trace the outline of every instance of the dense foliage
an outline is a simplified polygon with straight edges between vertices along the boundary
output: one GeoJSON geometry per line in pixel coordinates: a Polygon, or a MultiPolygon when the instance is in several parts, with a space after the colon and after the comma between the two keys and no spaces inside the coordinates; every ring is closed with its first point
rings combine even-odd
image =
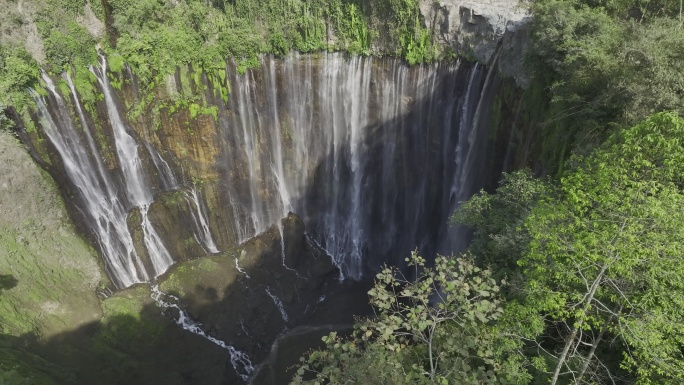
{"type": "Polygon", "coordinates": [[[28,87],[34,85],[39,75],[39,70],[37,64],[26,51],[22,49],[0,46],[0,105],[8,106],[10,105],[20,107],[26,105],[29,100],[29,95],[26,91],[28,87]]]}
{"type": "Polygon", "coordinates": [[[390,54],[400,56],[411,64],[431,61],[436,55],[431,36],[423,26],[417,0],[246,0],[242,1],[220,0],[207,1],[201,0],[112,0],[100,1],[72,0],[50,0],[46,1],[29,1],[25,8],[35,8],[34,14],[12,13],[0,18],[0,25],[9,30],[35,24],[41,41],[44,58],[40,63],[25,50],[29,43],[11,34],[0,44],[0,104],[14,106],[21,112],[30,101],[26,89],[39,87],[39,71],[41,67],[54,75],[69,70],[86,103],[95,99],[92,86],[95,82],[86,67],[98,64],[97,47],[109,56],[111,71],[118,72],[126,62],[138,77],[142,91],[150,91],[176,69],[191,65],[210,74],[224,70],[226,60],[235,60],[241,70],[258,65],[258,55],[262,53],[286,54],[292,50],[307,52],[326,50],[342,50],[355,54],[390,54]],[[99,24],[101,31],[94,27],[99,24]]]}
{"type": "Polygon", "coordinates": [[[536,86],[544,88],[544,97],[536,102],[549,101],[543,113],[542,133],[544,141],[542,158],[551,175],[561,174],[564,162],[572,152],[586,153],[624,124],[633,124],[650,114],[665,110],[684,112],[684,68],[681,64],[684,59],[684,33],[679,18],[669,17],[678,14],[679,3],[664,1],[643,2],[639,1],[601,2],[574,0],[541,0],[533,4],[534,17],[531,38],[531,53],[528,63],[536,77],[536,86]]]}
{"type": "Polygon", "coordinates": [[[526,253],[518,262],[525,275],[525,304],[556,325],[554,332],[563,339],[562,348],[557,357],[545,357],[553,378],[574,375],[581,380],[589,374],[604,382],[616,377],[621,370],[629,370],[639,383],[676,384],[684,379],[684,364],[681,348],[684,336],[684,297],[683,272],[684,238],[684,213],[679,209],[684,202],[681,179],[684,156],[684,121],[673,114],[659,114],[615,136],[591,156],[572,159],[577,166],[561,182],[559,195],[540,202],[526,219],[526,227],[532,237],[526,253]],[[620,361],[619,368],[611,367],[612,361],[620,361]]]}
{"type": "Polygon", "coordinates": [[[504,309],[499,285],[491,276],[491,271],[478,268],[471,257],[438,258],[434,269],[425,268],[425,260],[414,253],[409,261],[418,277],[414,279],[407,279],[396,269],[388,267],[378,274],[375,287],[368,293],[377,315],[371,320],[365,320],[356,325],[351,338],[345,339],[334,333],[324,339],[328,349],[311,353],[299,369],[294,380],[295,384],[345,383],[366,384],[456,384],[468,385],[495,384],[526,384],[529,380],[522,357],[517,351],[522,345],[498,323],[504,309]]]}

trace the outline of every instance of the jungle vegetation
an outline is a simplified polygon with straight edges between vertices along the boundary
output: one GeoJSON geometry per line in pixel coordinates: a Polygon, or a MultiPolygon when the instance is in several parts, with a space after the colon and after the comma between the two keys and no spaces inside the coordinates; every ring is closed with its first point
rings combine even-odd
{"type": "Polygon", "coordinates": [[[127,64],[138,79],[143,90],[151,90],[179,67],[189,66],[208,73],[225,69],[226,60],[235,60],[242,70],[259,65],[258,54],[265,53],[284,55],[291,51],[314,52],[325,50],[340,50],[359,55],[384,54],[400,56],[410,64],[422,63],[435,59],[437,52],[420,16],[417,0],[240,0],[186,0],[176,1],[154,0],[48,0],[25,2],[24,8],[33,9],[33,13],[9,12],[0,19],[0,28],[4,31],[0,46],[0,106],[13,106],[20,111],[31,102],[26,89],[39,87],[39,72],[41,68],[54,75],[71,71],[77,88],[86,102],[97,97],[92,90],[95,81],[87,68],[98,63],[98,49],[108,56],[111,72],[120,72],[127,64]],[[44,59],[40,63],[27,51],[23,40],[15,37],[14,30],[35,24],[43,45],[44,59]],[[76,21],[98,19],[105,27],[98,37],[87,30],[86,23],[76,21]]]}

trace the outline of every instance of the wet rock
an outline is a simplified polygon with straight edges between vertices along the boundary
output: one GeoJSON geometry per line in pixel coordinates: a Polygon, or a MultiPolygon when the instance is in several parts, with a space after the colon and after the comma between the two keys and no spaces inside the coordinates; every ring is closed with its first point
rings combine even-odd
{"type": "Polygon", "coordinates": [[[302,220],[293,213],[282,220],[282,229],[274,225],[262,234],[251,239],[230,252],[183,262],[173,267],[160,279],[160,289],[164,292],[178,296],[194,320],[203,324],[206,331],[249,355],[253,362],[258,363],[267,356],[271,346],[278,336],[286,330],[310,322],[313,313],[323,304],[324,299],[343,289],[338,279],[339,275],[329,257],[313,243],[307,241],[302,220]]]}
{"type": "Polygon", "coordinates": [[[150,207],[148,215],[164,242],[171,255],[176,256],[181,260],[191,259],[206,255],[208,253],[198,241],[195,228],[192,217],[194,208],[185,196],[183,190],[173,190],[158,195],[156,200],[150,207]]]}

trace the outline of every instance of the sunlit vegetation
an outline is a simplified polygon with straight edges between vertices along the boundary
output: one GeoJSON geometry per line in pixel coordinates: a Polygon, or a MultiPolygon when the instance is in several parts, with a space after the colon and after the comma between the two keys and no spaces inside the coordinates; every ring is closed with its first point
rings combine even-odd
{"type": "MultiPolygon", "coordinates": [[[[250,0],[242,1],[220,0],[209,1],[197,0],[166,1],[158,0],[110,0],[106,1],[66,0],[50,0],[43,2],[31,2],[36,9],[34,21],[43,44],[44,62],[38,63],[26,52],[23,42],[7,40],[0,48],[0,105],[15,106],[20,112],[31,102],[26,90],[30,87],[39,88],[39,68],[55,75],[68,70],[87,106],[98,99],[93,90],[94,80],[87,68],[98,63],[97,47],[111,59],[110,70],[116,72],[123,70],[125,62],[137,77],[143,92],[150,92],[178,68],[191,66],[211,75],[225,71],[226,60],[235,60],[240,71],[259,65],[258,55],[265,53],[284,55],[291,51],[312,52],[325,50],[346,51],[352,54],[388,54],[403,57],[410,65],[433,60],[436,54],[430,33],[424,28],[416,0],[377,0],[373,1],[351,0],[250,0]],[[96,19],[103,27],[97,37],[86,26],[88,17],[96,19]]],[[[17,13],[18,25],[30,22],[17,13]]],[[[189,95],[186,103],[196,103],[197,95],[189,95]]],[[[138,115],[144,108],[135,105],[138,115]]]]}

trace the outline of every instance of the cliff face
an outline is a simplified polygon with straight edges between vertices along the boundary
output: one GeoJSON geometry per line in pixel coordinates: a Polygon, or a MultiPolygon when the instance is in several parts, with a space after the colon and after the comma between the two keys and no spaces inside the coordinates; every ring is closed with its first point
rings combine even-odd
{"type": "Polygon", "coordinates": [[[513,77],[519,86],[525,88],[529,83],[529,78],[523,67],[523,59],[526,48],[529,29],[530,14],[525,5],[517,0],[495,0],[479,1],[457,0],[421,0],[420,5],[420,10],[428,27],[433,31],[433,35],[437,43],[451,48],[456,52],[470,54],[474,59],[483,64],[490,64],[495,62],[502,75],[513,77]]]}
{"type": "Polygon", "coordinates": [[[101,312],[95,290],[107,281],[101,272],[96,251],[82,240],[69,222],[65,206],[52,180],[36,166],[17,140],[8,133],[0,133],[0,246],[0,311],[2,318],[0,333],[16,335],[35,333],[43,337],[49,337],[99,319],[101,312]]]}
{"type": "Polygon", "coordinates": [[[92,105],[82,103],[68,76],[54,81],[46,77],[45,95],[35,95],[39,109],[34,117],[37,130],[26,133],[26,143],[50,170],[77,209],[72,214],[85,233],[99,241],[108,272],[118,287],[151,280],[174,262],[229,249],[264,231],[290,211],[300,214],[310,235],[333,256],[345,276],[359,278],[386,262],[401,264],[405,255],[418,244],[426,255],[456,247],[448,241],[446,219],[456,203],[495,178],[504,161],[502,154],[490,152],[509,136],[496,134],[490,126],[503,124],[492,119],[511,106],[495,102],[502,82],[495,71],[461,61],[409,68],[395,59],[349,58],[339,54],[292,55],[282,60],[264,56],[260,68],[240,74],[231,62],[223,74],[181,69],[153,92],[154,104],[138,93],[136,78],[125,70],[119,73],[93,71],[104,98],[92,105]]]}

